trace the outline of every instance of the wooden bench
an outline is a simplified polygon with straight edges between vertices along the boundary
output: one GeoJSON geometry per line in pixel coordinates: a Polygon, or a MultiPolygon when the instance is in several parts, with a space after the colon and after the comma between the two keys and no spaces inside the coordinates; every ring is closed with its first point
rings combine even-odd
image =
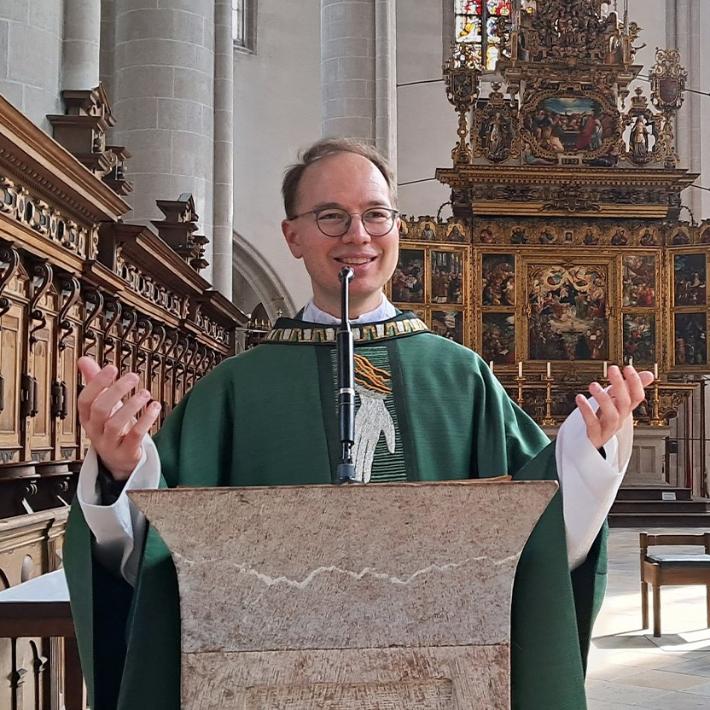
{"type": "Polygon", "coordinates": [[[653,602],[653,637],[661,637],[660,587],[664,585],[706,585],[706,604],[707,624],[710,628],[710,532],[696,534],[654,534],[640,533],[640,561],[642,612],[642,624],[644,629],[649,628],[648,611],[648,584],[652,586],[653,602]],[[654,554],[648,552],[648,548],[660,545],[703,546],[704,554],[679,553],[675,554],[664,553],[654,554]]]}
{"type": "Polygon", "coordinates": [[[64,710],[85,710],[85,691],[69,601],[69,595],[63,570],[57,570],[40,576],[0,592],[0,637],[12,638],[31,637],[56,637],[63,641],[64,674],[63,672],[64,710]]]}

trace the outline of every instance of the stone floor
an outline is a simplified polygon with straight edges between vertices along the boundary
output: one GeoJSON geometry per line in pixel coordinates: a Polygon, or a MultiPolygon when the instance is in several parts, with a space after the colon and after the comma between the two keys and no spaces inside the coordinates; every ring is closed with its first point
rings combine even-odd
{"type": "MultiPolygon", "coordinates": [[[[610,536],[609,551],[609,582],[605,602],[594,629],[587,684],[588,710],[627,710],[631,708],[643,708],[648,710],[710,709],[710,631],[706,626],[705,588],[700,586],[663,587],[661,592],[662,636],[654,640],[651,630],[641,630],[638,530],[613,529],[610,536]]],[[[647,532],[702,532],[698,530],[652,530],[647,532]]],[[[654,548],[663,552],[669,548],[654,548]]],[[[685,548],[670,548],[679,551],[685,548]]]]}

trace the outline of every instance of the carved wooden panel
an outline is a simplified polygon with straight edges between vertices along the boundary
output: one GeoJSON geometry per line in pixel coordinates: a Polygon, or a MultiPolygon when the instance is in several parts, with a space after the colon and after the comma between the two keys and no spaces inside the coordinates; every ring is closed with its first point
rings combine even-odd
{"type": "Polygon", "coordinates": [[[78,377],[77,368],[79,336],[78,326],[72,324],[71,328],[62,342],[63,346],[58,355],[57,376],[53,384],[58,400],[55,405],[54,417],[55,425],[55,459],[66,459],[73,460],[77,458],[77,397],[78,377]]]}
{"type": "Polygon", "coordinates": [[[20,393],[22,366],[22,352],[24,348],[24,335],[25,311],[21,305],[12,305],[7,312],[0,320],[0,374],[2,378],[2,405],[0,413],[0,462],[19,461],[22,443],[21,438],[20,393]]]}
{"type": "Polygon", "coordinates": [[[28,429],[29,433],[29,447],[32,458],[44,461],[51,460],[53,454],[51,437],[52,433],[51,400],[55,360],[53,347],[55,318],[46,318],[47,326],[34,333],[35,342],[31,349],[29,356],[29,374],[34,380],[33,384],[34,414],[30,413],[28,429]]]}

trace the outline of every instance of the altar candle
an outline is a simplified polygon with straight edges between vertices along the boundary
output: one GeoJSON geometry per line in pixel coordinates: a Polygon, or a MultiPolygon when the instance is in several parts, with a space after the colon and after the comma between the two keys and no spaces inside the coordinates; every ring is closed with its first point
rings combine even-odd
{"type": "Polygon", "coordinates": [[[603,366],[603,375],[604,379],[607,379],[608,375],[608,361],[604,361],[603,366]]]}
{"type": "Polygon", "coordinates": [[[633,366],[633,357],[629,357],[628,365],[631,366],[633,366]]]}
{"type": "Polygon", "coordinates": [[[654,363],[654,379],[658,380],[658,362],[654,363]]]}
{"type": "Polygon", "coordinates": [[[551,364],[548,360],[546,367],[546,371],[548,379],[549,378],[551,377],[551,364]]]}
{"type": "Polygon", "coordinates": [[[489,363],[489,368],[492,374],[494,371],[494,362],[492,359],[489,363]]]}
{"type": "Polygon", "coordinates": [[[523,374],[523,365],[522,361],[519,361],[518,366],[518,377],[522,378],[523,374]]]}

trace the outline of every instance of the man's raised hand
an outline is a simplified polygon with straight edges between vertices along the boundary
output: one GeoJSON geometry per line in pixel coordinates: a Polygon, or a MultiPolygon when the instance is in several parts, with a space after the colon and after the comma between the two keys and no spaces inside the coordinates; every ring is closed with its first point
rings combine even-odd
{"type": "Polygon", "coordinates": [[[588,439],[598,449],[605,445],[622,427],[627,418],[631,416],[634,410],[645,398],[644,388],[650,385],[654,379],[653,373],[646,371],[638,372],[631,366],[625,367],[623,374],[618,366],[612,366],[607,370],[610,387],[606,390],[597,382],[592,382],[589,386],[589,392],[600,405],[595,413],[587,398],[579,393],[575,400],[585,421],[588,439]]]}
{"type": "Polygon", "coordinates": [[[136,373],[128,373],[117,379],[118,369],[111,364],[101,368],[96,361],[88,357],[81,357],[77,363],[85,384],[78,400],[78,406],[80,422],[102,462],[116,480],[126,480],[139,462],[142,454],[142,439],[159,416],[161,408],[159,402],[152,402],[139,417],[139,412],[151,401],[150,391],[141,390],[124,400],[140,381],[136,373]]]}

